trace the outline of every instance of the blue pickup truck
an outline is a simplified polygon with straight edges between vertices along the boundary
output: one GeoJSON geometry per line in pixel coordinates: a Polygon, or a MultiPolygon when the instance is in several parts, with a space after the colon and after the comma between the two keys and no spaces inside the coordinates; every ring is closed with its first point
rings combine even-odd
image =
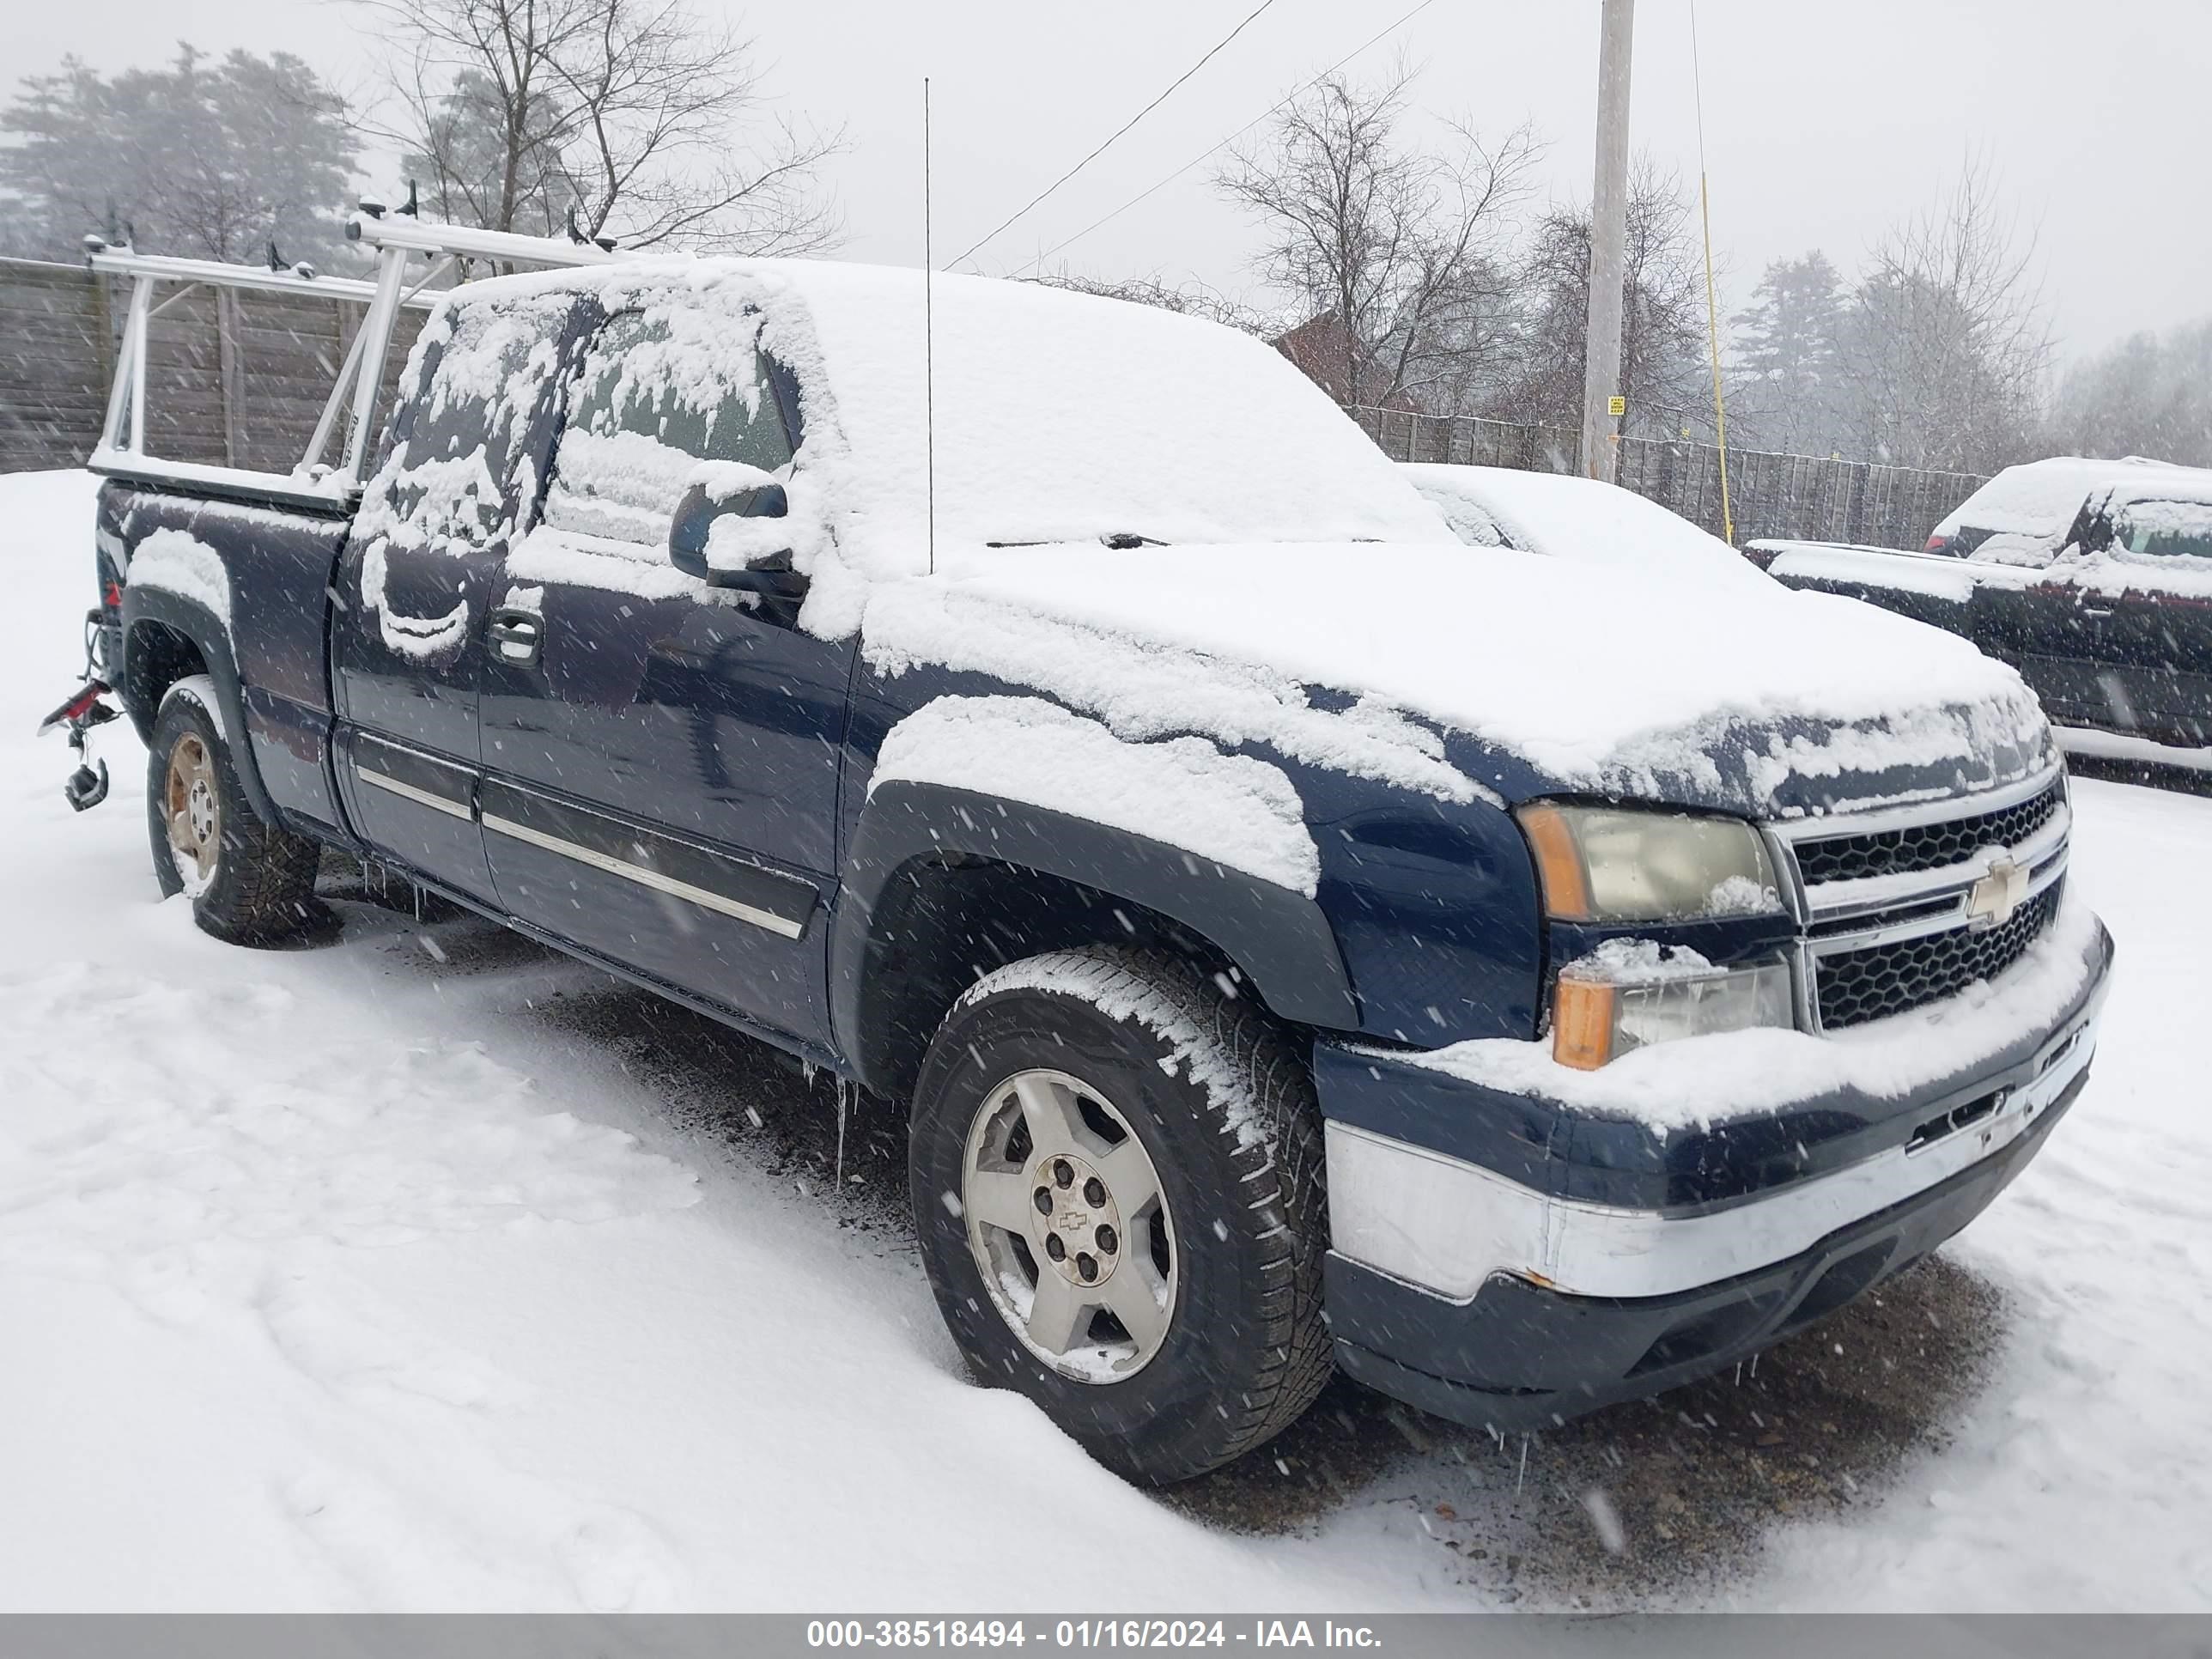
{"type": "Polygon", "coordinates": [[[1022,1391],[1106,1465],[1152,1483],[1185,1479],[1258,1447],[1304,1410],[1334,1368],[1443,1416],[1519,1432],[1718,1370],[1820,1317],[1918,1258],[1978,1214],[2033,1155],[2084,1087],[2112,946],[2066,883],[2071,805],[2047,723],[2015,674],[1945,634],[1838,598],[1796,592],[1605,486],[1434,468],[1415,485],[1286,362],[1255,340],[1192,319],[1034,286],[807,262],[638,260],[469,283],[436,298],[354,485],[161,465],[119,439],[100,453],[94,670],[147,742],[154,872],[218,938],[259,945],[308,923],[319,855],[337,848],[907,1105],[916,1238],[946,1322],[979,1381],[1022,1391]]]}

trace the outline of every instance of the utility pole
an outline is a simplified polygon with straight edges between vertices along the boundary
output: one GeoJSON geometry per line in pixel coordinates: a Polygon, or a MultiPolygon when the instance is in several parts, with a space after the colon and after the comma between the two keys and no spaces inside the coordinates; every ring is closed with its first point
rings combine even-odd
{"type": "Polygon", "coordinates": [[[1613,401],[1620,393],[1629,149],[1628,140],[1633,0],[1602,0],[1596,140],[1582,449],[1584,475],[1609,483],[1616,479],[1618,453],[1613,401]]]}

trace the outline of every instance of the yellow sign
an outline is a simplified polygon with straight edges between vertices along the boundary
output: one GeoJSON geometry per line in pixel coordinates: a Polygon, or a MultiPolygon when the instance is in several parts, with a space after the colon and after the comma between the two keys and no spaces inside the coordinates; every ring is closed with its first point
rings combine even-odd
{"type": "Polygon", "coordinates": [[[1626,406],[1625,396],[1614,395],[1608,398],[1607,412],[1610,416],[1620,417],[1625,416],[1626,406]]]}

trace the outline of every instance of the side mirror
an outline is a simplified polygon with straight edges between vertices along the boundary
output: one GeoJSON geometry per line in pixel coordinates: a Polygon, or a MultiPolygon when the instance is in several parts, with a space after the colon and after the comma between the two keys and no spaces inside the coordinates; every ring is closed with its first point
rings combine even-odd
{"type": "Polygon", "coordinates": [[[793,570],[788,546],[747,557],[742,564],[709,562],[708,548],[715,525],[729,520],[774,520],[788,514],[788,498],[782,484],[771,483],[715,496],[704,483],[691,485],[672,514],[668,546],[672,564],[713,586],[757,592],[770,599],[795,599],[805,594],[807,579],[793,570]]]}

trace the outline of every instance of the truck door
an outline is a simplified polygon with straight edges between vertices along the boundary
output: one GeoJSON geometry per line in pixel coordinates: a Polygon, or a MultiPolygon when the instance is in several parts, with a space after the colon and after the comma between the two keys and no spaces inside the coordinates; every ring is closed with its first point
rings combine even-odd
{"type": "Polygon", "coordinates": [[[2110,538],[2103,552],[2087,562],[2080,577],[2087,604],[2105,611],[2105,686],[2111,708],[2103,725],[2161,743],[2191,747],[2212,744],[2212,502],[2147,500],[2131,502],[2112,512],[2110,538]]]}
{"type": "Polygon", "coordinates": [[[2084,590],[2072,579],[2074,559],[2057,557],[2047,547],[2011,551],[2006,538],[1986,540],[1967,564],[1975,574],[1972,637],[1979,649],[2018,668],[2054,723],[2073,726],[2100,723],[2106,703],[2100,681],[2106,612],[2102,605],[2085,602],[2084,590]]]}
{"type": "Polygon", "coordinates": [[[508,544],[532,500],[551,431],[558,340],[575,298],[560,295],[520,304],[461,303],[426,326],[415,382],[403,389],[386,459],[368,486],[338,573],[331,646],[339,778],[355,826],[373,847],[434,880],[487,901],[494,896],[474,805],[480,761],[477,702],[494,592],[508,544]]]}
{"type": "Polygon", "coordinates": [[[641,973],[710,1000],[804,1042],[826,1034],[823,905],[833,884],[840,759],[855,640],[822,641],[741,594],[708,587],[668,562],[669,518],[700,460],[742,461],[773,472],[790,466],[800,438],[796,386],[723,317],[701,335],[702,319],[665,307],[611,316],[586,348],[552,458],[543,520],[511,553],[494,605],[538,635],[538,651],[489,657],[483,684],[483,828],[499,902],[513,915],[641,973]]]}

